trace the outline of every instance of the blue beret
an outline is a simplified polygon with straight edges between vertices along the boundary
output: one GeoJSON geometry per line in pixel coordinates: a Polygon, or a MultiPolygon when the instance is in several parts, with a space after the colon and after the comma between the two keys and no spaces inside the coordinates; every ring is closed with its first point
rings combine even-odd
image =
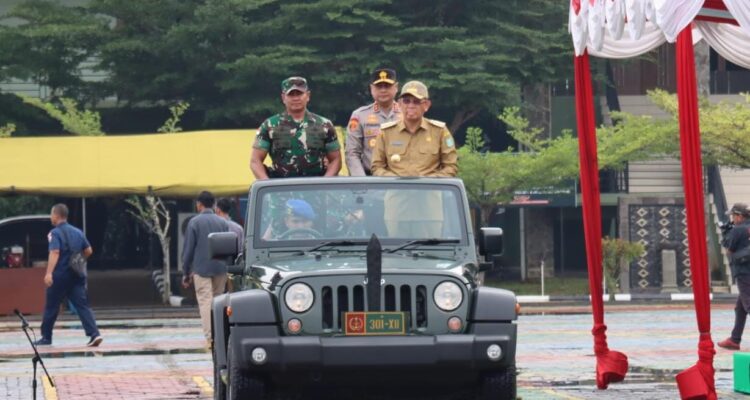
{"type": "Polygon", "coordinates": [[[309,220],[314,220],[316,216],[314,211],[309,203],[303,200],[297,199],[291,199],[286,202],[287,210],[288,214],[295,215],[299,217],[305,218],[309,220]]]}

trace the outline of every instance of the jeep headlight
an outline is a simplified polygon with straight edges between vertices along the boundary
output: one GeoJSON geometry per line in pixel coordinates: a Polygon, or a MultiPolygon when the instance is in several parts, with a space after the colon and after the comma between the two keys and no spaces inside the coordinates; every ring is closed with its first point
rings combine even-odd
{"type": "Polygon", "coordinates": [[[297,313],[303,313],[310,309],[314,300],[313,290],[307,285],[302,283],[295,283],[286,290],[285,297],[285,303],[290,310],[297,313]]]}
{"type": "Polygon", "coordinates": [[[452,311],[458,308],[462,301],[463,295],[460,287],[455,283],[450,281],[446,281],[439,284],[434,291],[434,302],[441,310],[448,311],[452,311]]]}

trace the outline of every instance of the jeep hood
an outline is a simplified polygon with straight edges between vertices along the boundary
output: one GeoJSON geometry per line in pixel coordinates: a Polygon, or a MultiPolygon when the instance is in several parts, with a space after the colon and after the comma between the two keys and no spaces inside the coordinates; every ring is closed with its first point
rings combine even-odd
{"type": "MultiPolygon", "coordinates": [[[[367,269],[365,254],[356,255],[341,255],[321,256],[311,255],[277,258],[268,261],[263,265],[284,272],[332,271],[363,270],[367,269]]],[[[423,270],[444,271],[463,266],[463,262],[447,258],[438,258],[426,256],[415,257],[394,254],[382,253],[382,265],[383,271],[406,270],[423,270]]]]}

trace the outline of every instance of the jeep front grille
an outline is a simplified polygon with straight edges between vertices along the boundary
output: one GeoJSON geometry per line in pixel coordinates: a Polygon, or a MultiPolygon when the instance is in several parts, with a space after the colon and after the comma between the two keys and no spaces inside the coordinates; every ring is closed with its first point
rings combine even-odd
{"type": "MultiPolygon", "coordinates": [[[[463,282],[451,274],[431,274],[383,273],[384,282],[381,286],[381,311],[400,311],[406,313],[407,331],[423,334],[434,334],[447,333],[447,321],[452,316],[460,316],[465,322],[468,314],[469,297],[463,282]],[[464,301],[454,312],[445,312],[436,307],[432,298],[435,286],[446,280],[455,281],[464,291],[464,301]]],[[[310,310],[301,314],[292,312],[283,305],[280,310],[284,322],[294,317],[302,321],[302,334],[316,335],[321,334],[341,334],[343,330],[342,318],[345,312],[356,311],[367,311],[367,288],[364,274],[331,274],[327,275],[297,276],[284,283],[279,294],[283,297],[285,289],[297,282],[303,282],[311,288],[314,294],[314,303],[310,310]]]]}
{"type": "MultiPolygon", "coordinates": [[[[410,321],[406,324],[412,328],[426,327],[428,322],[427,299],[427,288],[423,285],[414,286],[406,284],[400,285],[387,284],[381,287],[381,311],[398,311],[405,312],[410,321]]],[[[353,311],[366,311],[368,307],[365,285],[356,285],[352,287],[344,285],[337,286],[322,286],[320,295],[322,306],[322,329],[341,329],[343,313],[353,311]]]]}

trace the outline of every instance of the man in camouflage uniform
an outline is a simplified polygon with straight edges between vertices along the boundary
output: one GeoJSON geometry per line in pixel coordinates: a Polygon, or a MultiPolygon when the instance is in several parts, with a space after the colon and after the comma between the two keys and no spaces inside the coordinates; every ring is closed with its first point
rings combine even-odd
{"type": "Polygon", "coordinates": [[[346,144],[346,161],[350,176],[360,176],[371,175],[372,152],[376,144],[376,139],[380,132],[380,124],[398,120],[401,115],[398,103],[394,101],[399,89],[395,70],[387,68],[377,68],[372,75],[370,89],[374,102],[368,105],[356,109],[352,114],[348,124],[348,134],[346,144]]]}
{"type": "Polygon", "coordinates": [[[257,133],[251,157],[250,167],[257,180],[271,177],[334,176],[338,174],[341,166],[340,147],[335,129],[331,121],[307,110],[310,94],[306,80],[301,77],[290,77],[281,82],[281,98],[286,110],[269,118],[262,123],[257,133]],[[264,166],[263,161],[270,152],[273,166],[270,170],[264,166]]]}
{"type": "MultiPolygon", "coordinates": [[[[382,134],[378,136],[372,164],[372,171],[374,176],[404,176],[455,177],[457,173],[457,155],[454,139],[443,122],[428,119],[423,116],[431,106],[427,87],[420,81],[411,81],[404,85],[399,97],[399,101],[403,117],[400,121],[394,121],[381,125],[382,134]]],[[[419,238],[442,238],[444,214],[442,193],[415,190],[411,193],[403,191],[399,192],[394,191],[386,193],[384,219],[390,237],[419,238]]]]}

